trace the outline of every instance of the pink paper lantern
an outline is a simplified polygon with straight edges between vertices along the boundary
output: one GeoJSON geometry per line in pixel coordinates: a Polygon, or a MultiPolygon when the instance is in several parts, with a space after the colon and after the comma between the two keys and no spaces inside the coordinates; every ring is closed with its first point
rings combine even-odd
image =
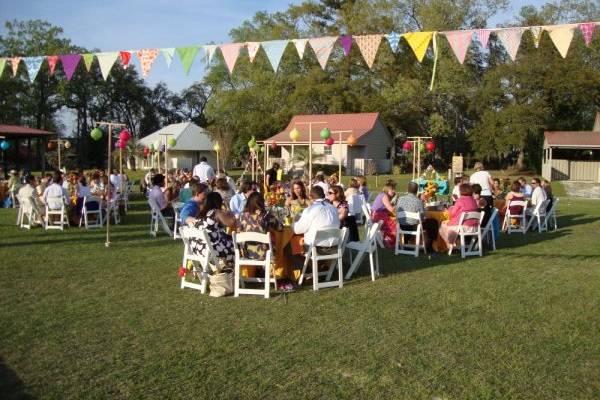
{"type": "Polygon", "coordinates": [[[328,146],[332,146],[334,143],[334,139],[331,137],[330,137],[326,139],[325,144],[328,146]]]}
{"type": "Polygon", "coordinates": [[[412,150],[413,146],[412,142],[408,141],[406,141],[403,145],[403,150],[408,152],[412,150]]]}
{"type": "Polygon", "coordinates": [[[435,143],[431,140],[427,141],[425,147],[428,153],[429,151],[430,153],[434,151],[436,147],[435,143]]]}
{"type": "Polygon", "coordinates": [[[132,135],[131,134],[128,130],[125,129],[121,131],[119,135],[119,139],[123,142],[126,142],[131,139],[132,135]]]}

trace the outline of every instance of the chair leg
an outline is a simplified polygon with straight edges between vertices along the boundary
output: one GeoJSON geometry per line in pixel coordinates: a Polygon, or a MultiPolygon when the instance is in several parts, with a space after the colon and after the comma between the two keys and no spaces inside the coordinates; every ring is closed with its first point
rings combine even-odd
{"type": "Polygon", "coordinates": [[[264,289],[265,293],[264,294],[264,298],[268,299],[270,295],[270,272],[271,266],[269,265],[264,267],[265,274],[264,279],[265,280],[264,285],[264,289]]]}
{"type": "Polygon", "coordinates": [[[236,261],[234,269],[234,277],[235,281],[234,286],[234,297],[239,297],[240,281],[240,267],[238,262],[236,261]]]}
{"type": "Polygon", "coordinates": [[[343,254],[339,254],[338,261],[337,260],[338,276],[338,280],[339,284],[338,287],[341,288],[343,287],[343,259],[342,261],[343,254]]]}
{"type": "Polygon", "coordinates": [[[318,272],[318,263],[313,256],[312,265],[312,273],[313,287],[313,291],[317,291],[318,289],[318,281],[319,277],[318,272]]]}
{"type": "Polygon", "coordinates": [[[371,274],[372,281],[375,281],[375,267],[374,263],[373,252],[369,252],[369,258],[371,274]]]}

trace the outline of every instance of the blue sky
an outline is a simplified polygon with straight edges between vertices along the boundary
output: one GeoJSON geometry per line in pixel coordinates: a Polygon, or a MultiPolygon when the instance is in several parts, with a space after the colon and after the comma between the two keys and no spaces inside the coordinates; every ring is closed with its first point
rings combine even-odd
{"type": "MultiPolygon", "coordinates": [[[[0,0],[0,13],[2,24],[0,35],[4,32],[3,22],[8,19],[43,19],[64,28],[66,38],[71,38],[74,43],[89,48],[98,48],[103,51],[113,51],[144,48],[180,47],[187,45],[208,43],[212,41],[219,43],[228,41],[228,32],[253,16],[255,12],[263,10],[271,12],[285,10],[290,3],[300,3],[300,0],[263,0],[257,1],[241,0],[80,0],[0,0]]],[[[169,70],[162,55],[155,61],[147,81],[152,85],[161,80],[167,83],[171,90],[178,91],[201,79],[203,75],[202,62],[196,58],[188,77],[184,72],[176,56],[169,70]]],[[[526,3],[538,6],[547,2],[543,0],[511,1],[511,9],[489,22],[492,26],[508,20],[526,3]]]]}

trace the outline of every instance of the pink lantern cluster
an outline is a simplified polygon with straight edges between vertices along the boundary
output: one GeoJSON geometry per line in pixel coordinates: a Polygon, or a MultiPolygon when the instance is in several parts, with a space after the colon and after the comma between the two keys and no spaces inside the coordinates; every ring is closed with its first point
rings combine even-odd
{"type": "Polygon", "coordinates": [[[123,129],[119,134],[119,139],[116,143],[116,148],[123,149],[125,149],[129,140],[131,140],[132,136],[130,132],[126,129],[123,129]]]}
{"type": "MultiPolygon", "coordinates": [[[[430,153],[433,153],[436,147],[436,143],[431,140],[430,140],[425,143],[425,145],[421,144],[419,150],[419,152],[423,152],[425,150],[430,153]]],[[[402,147],[405,152],[409,152],[413,150],[413,142],[406,140],[408,141],[404,142],[402,147]]]]}

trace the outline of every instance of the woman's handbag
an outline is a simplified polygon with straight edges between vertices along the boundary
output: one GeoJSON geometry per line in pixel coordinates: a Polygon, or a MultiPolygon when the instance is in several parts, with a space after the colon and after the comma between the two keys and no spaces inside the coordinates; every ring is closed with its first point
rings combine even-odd
{"type": "Polygon", "coordinates": [[[234,275],[233,271],[229,270],[221,270],[221,272],[215,272],[209,276],[210,287],[210,291],[209,296],[214,297],[221,297],[232,294],[234,291],[234,275]]]}

